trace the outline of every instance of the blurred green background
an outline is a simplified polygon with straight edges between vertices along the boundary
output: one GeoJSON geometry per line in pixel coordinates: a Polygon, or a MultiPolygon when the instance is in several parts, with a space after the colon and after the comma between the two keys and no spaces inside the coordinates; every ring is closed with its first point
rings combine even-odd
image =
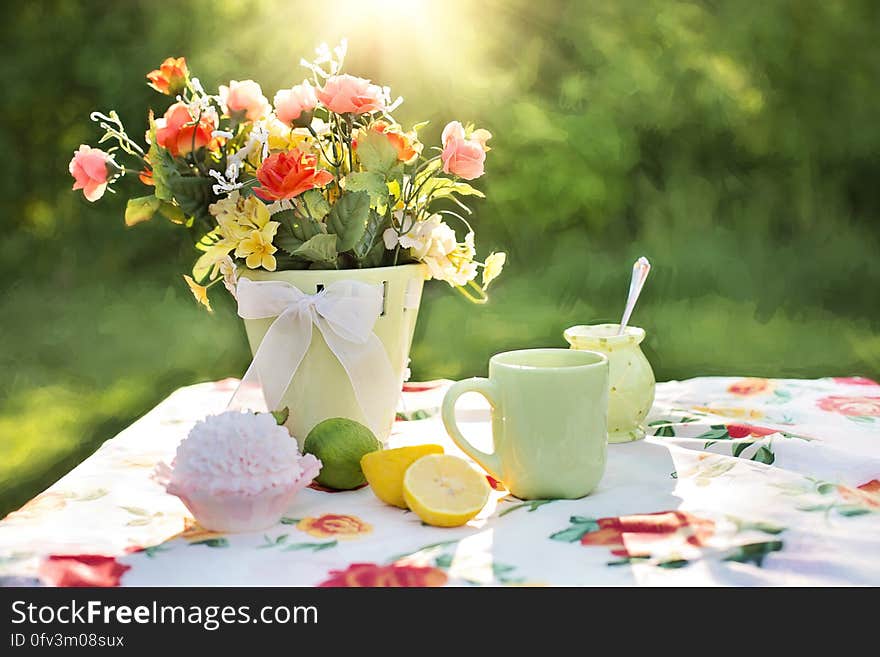
{"type": "Polygon", "coordinates": [[[510,347],[563,344],[560,331],[572,324],[615,320],[622,309],[632,262],[642,254],[655,266],[633,321],[648,331],[646,350],[659,380],[716,374],[807,377],[880,374],[880,229],[880,51],[875,47],[880,5],[872,0],[710,1],[467,0],[127,2],[58,2],[17,3],[4,9],[0,149],[4,154],[0,257],[0,515],[20,505],[177,387],[243,373],[249,358],[244,333],[231,304],[216,294],[214,316],[199,310],[181,279],[196,255],[179,227],[157,221],[126,230],[122,218],[126,193],[141,194],[132,178],[94,205],[71,191],[67,165],[75,148],[99,137],[89,111],[116,108],[134,135],[146,128],[146,107],[163,112],[168,100],[147,88],[143,76],[169,55],[183,55],[208,89],[233,79],[255,78],[267,96],[306,77],[298,62],[320,42],[349,38],[348,71],[388,84],[407,101],[396,114],[406,124],[430,118],[424,140],[435,144],[447,120],[473,121],[494,133],[486,177],[477,182],[489,197],[474,204],[479,251],[507,249],[508,266],[487,307],[473,307],[442,283],[429,284],[412,353],[414,379],[483,374],[488,355],[510,347]]]}

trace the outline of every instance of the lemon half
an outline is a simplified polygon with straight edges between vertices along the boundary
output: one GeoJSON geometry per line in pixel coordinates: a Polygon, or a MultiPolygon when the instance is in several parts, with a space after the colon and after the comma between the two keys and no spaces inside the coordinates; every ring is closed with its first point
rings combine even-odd
{"type": "Polygon", "coordinates": [[[385,503],[406,509],[407,504],[404,498],[403,487],[403,480],[407,470],[413,462],[429,454],[443,454],[443,447],[435,444],[424,444],[377,451],[366,454],[361,458],[360,465],[366,479],[375,495],[385,503]]]}
{"type": "Polygon", "coordinates": [[[478,472],[464,460],[458,457],[442,454],[433,454],[418,459],[406,471],[403,482],[404,497],[407,504],[426,524],[442,527],[456,527],[464,524],[476,516],[488,501],[490,488],[484,475],[478,472]]]}

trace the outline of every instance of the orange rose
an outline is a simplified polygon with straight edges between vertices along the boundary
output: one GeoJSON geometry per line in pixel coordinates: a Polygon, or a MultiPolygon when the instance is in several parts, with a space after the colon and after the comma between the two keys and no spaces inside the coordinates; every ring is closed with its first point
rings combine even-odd
{"type": "Polygon", "coordinates": [[[160,66],[160,68],[149,72],[146,76],[149,86],[163,94],[175,96],[185,88],[189,73],[188,68],[184,57],[174,58],[169,56],[160,66]]]}
{"type": "Polygon", "coordinates": [[[820,409],[831,412],[835,412],[847,416],[868,417],[872,416],[876,417],[880,416],[880,397],[876,396],[829,396],[818,400],[817,404],[820,409]]]}
{"type": "Polygon", "coordinates": [[[770,381],[766,379],[756,378],[748,378],[736,382],[730,385],[727,389],[729,393],[741,396],[748,396],[757,395],[769,391],[772,387],[770,381]]]}
{"type": "Polygon", "coordinates": [[[652,546],[659,544],[670,546],[683,543],[698,547],[705,545],[707,540],[714,534],[715,524],[712,520],[698,517],[683,511],[667,511],[647,514],[605,518],[600,518],[597,522],[600,529],[584,534],[581,539],[581,545],[597,545],[610,547],[613,555],[625,557],[650,556],[652,546]]]}
{"type": "Polygon", "coordinates": [[[386,566],[382,566],[371,563],[357,563],[349,565],[347,569],[330,571],[328,579],[317,586],[322,587],[443,587],[447,581],[447,576],[442,570],[432,567],[394,564],[386,566]]]}
{"type": "Polygon", "coordinates": [[[206,147],[216,147],[212,134],[217,127],[217,116],[212,113],[205,113],[197,123],[186,104],[179,102],[170,106],[163,117],[156,120],[156,140],[159,146],[166,148],[174,156],[184,156],[193,151],[206,147]]]}
{"type": "Polygon", "coordinates": [[[326,538],[330,537],[341,538],[353,538],[363,534],[369,534],[373,527],[355,516],[330,514],[325,514],[315,518],[308,517],[301,520],[297,525],[298,529],[318,538],[326,538]]]}
{"type": "Polygon", "coordinates": [[[317,156],[310,154],[305,154],[298,150],[287,152],[281,152],[275,153],[266,158],[258,170],[256,175],[262,187],[253,188],[254,193],[263,200],[274,201],[293,198],[312,188],[324,186],[334,179],[331,173],[317,168],[317,156]]]}

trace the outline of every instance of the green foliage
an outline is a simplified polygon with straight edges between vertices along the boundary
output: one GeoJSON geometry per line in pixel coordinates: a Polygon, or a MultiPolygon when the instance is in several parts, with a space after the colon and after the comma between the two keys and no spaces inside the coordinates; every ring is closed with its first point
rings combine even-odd
{"type": "Polygon", "coordinates": [[[388,203],[389,191],[384,176],[380,173],[366,171],[368,172],[355,172],[348,174],[345,178],[344,184],[346,190],[351,192],[364,191],[368,193],[370,198],[370,203],[372,207],[384,207],[388,203]]]}
{"type": "Polygon", "coordinates": [[[381,174],[390,179],[392,173],[398,162],[396,150],[386,137],[380,133],[372,130],[366,130],[358,140],[357,153],[358,159],[367,171],[381,174]]]}
{"type": "Polygon", "coordinates": [[[316,189],[312,189],[305,192],[302,196],[309,218],[319,221],[325,217],[330,211],[330,205],[322,193],[316,189]]]}
{"type": "Polygon", "coordinates": [[[349,191],[342,194],[333,205],[327,220],[327,229],[339,238],[335,245],[338,252],[345,252],[350,250],[359,243],[364,234],[370,215],[370,195],[363,191],[349,191]]]}
{"type": "Polygon", "coordinates": [[[314,263],[326,263],[335,261],[338,252],[337,243],[337,235],[321,233],[310,238],[290,254],[314,263]]]}

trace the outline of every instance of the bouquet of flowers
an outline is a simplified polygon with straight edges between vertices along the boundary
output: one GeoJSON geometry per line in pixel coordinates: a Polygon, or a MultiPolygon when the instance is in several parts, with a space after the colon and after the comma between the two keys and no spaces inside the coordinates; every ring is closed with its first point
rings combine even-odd
{"type": "Polygon", "coordinates": [[[169,58],[146,76],[150,87],[175,99],[159,119],[150,111],[145,147],[129,136],[116,112],[91,114],[105,132],[98,143],[113,142],[106,151],[81,144],[70,163],[69,170],[88,201],[97,201],[122,176],[133,172],[153,192],[127,201],[125,224],[134,225],[159,215],[191,231],[200,254],[190,275],[183,276],[197,300],[209,309],[208,289],[221,281],[234,295],[238,268],[274,270],[367,268],[422,262],[432,277],[446,282],[475,302],[485,302],[487,285],[500,274],[506,255],[492,252],[481,262],[476,259],[474,232],[465,216],[471,212],[460,198],[484,195],[467,182],[483,176],[490,132],[454,121],[444,127],[441,145],[426,149],[418,137],[424,122],[406,130],[391,116],[403,99],[392,100],[389,88],[377,86],[369,80],[341,73],[347,46],[344,41],[338,47],[319,46],[314,62],[302,61],[312,78],[276,93],[271,105],[255,80],[232,81],[214,94],[207,93],[198,79],[190,75],[185,58],[169,58]],[[116,160],[123,155],[137,164],[131,169],[116,160]],[[457,222],[465,237],[461,242],[453,227],[457,222]]]}

